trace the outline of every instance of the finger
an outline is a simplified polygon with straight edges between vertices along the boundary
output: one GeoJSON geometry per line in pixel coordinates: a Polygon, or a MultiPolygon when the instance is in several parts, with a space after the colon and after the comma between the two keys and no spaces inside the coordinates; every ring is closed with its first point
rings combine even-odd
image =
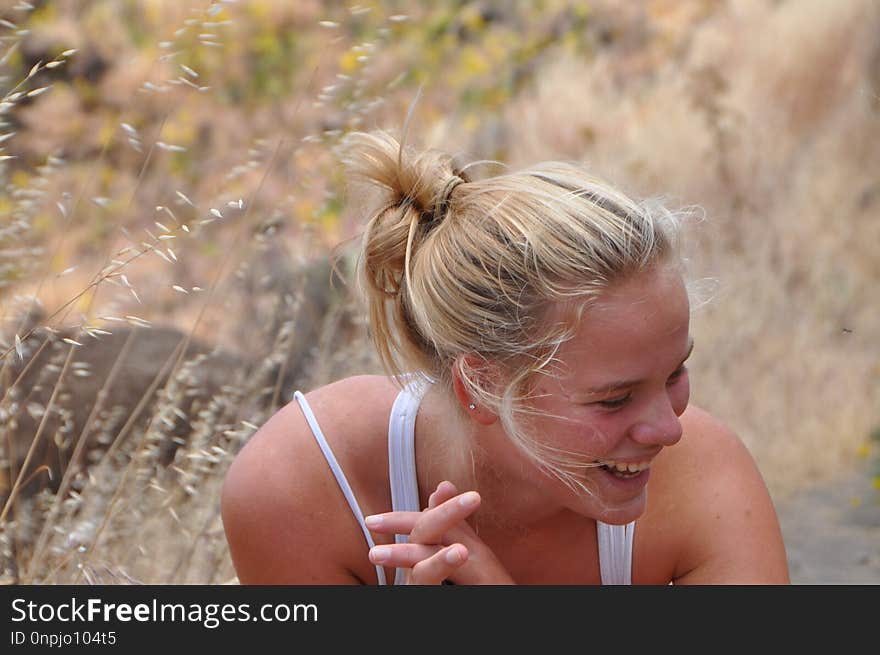
{"type": "Polygon", "coordinates": [[[444,480],[438,484],[436,489],[429,498],[428,508],[431,509],[448,500],[458,494],[458,490],[453,483],[444,480]]]}
{"type": "Polygon", "coordinates": [[[422,512],[404,511],[389,512],[365,517],[365,522],[368,529],[374,532],[382,534],[400,534],[411,535],[419,522],[425,523],[425,527],[419,529],[420,538],[416,540],[422,543],[438,543],[444,533],[459,523],[476,510],[480,503],[480,498],[478,492],[466,492],[443,502],[433,508],[422,512]]]}
{"type": "Polygon", "coordinates": [[[456,496],[431,509],[425,510],[418,521],[414,524],[410,531],[410,540],[420,543],[440,543],[444,534],[466,519],[479,507],[481,500],[479,494],[473,490],[456,496]]]}
{"type": "Polygon", "coordinates": [[[429,545],[414,543],[395,544],[374,546],[369,552],[370,562],[376,565],[401,568],[412,568],[422,561],[430,558],[445,547],[437,545],[429,545]]]}
{"type": "Polygon", "coordinates": [[[423,516],[423,512],[401,511],[395,511],[381,514],[371,515],[364,518],[368,529],[374,532],[382,534],[410,534],[418,520],[423,516]]]}
{"type": "Polygon", "coordinates": [[[462,544],[454,544],[439,551],[431,557],[422,560],[412,567],[409,583],[415,585],[437,585],[449,577],[463,564],[468,560],[468,550],[462,544]]]}

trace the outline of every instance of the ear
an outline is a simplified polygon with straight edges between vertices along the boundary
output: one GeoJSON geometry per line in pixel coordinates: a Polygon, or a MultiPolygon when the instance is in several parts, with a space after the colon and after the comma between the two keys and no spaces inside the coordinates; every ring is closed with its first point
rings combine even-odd
{"type": "Polygon", "coordinates": [[[471,396],[463,380],[462,371],[462,364],[469,369],[479,371],[478,375],[481,383],[485,384],[491,380],[494,367],[483,358],[476,355],[464,355],[457,358],[452,365],[452,374],[453,390],[457,400],[463,408],[466,415],[483,425],[490,425],[498,421],[498,415],[483,405],[476,399],[471,396]],[[475,405],[474,409],[470,409],[471,404],[475,405]]]}

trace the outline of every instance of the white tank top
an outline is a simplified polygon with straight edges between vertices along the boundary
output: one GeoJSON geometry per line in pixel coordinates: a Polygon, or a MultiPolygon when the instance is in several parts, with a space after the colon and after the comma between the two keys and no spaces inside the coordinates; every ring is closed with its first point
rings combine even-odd
{"type": "MultiPolygon", "coordinates": [[[[421,400],[430,383],[425,377],[415,376],[398,395],[393,405],[389,422],[389,477],[393,511],[420,511],[414,441],[416,417],[421,400]]],[[[598,552],[602,585],[631,585],[632,551],[635,522],[624,525],[610,525],[597,521],[598,552]]],[[[303,394],[297,390],[294,395],[351,509],[360,525],[368,545],[371,549],[375,544],[364,520],[364,515],[343,472],[331,450],[303,394]]],[[[376,565],[379,585],[386,585],[384,567],[376,565]]],[[[394,584],[403,584],[406,570],[397,568],[394,584]]],[[[405,543],[409,537],[405,535],[395,535],[396,543],[405,543]]]]}

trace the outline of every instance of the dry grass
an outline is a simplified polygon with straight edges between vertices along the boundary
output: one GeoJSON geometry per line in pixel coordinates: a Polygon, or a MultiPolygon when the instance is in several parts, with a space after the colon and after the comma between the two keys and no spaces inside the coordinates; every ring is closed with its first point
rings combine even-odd
{"type": "Polygon", "coordinates": [[[328,247],[357,233],[360,216],[341,209],[343,187],[332,150],[345,131],[375,125],[398,127],[418,83],[425,85],[415,124],[429,145],[518,165],[549,157],[584,160],[635,194],[700,206],[708,219],[695,225],[687,247],[695,280],[713,279],[711,299],[694,314],[693,399],[727,421],[747,441],[776,497],[849,468],[880,420],[877,223],[880,89],[877,10],[871,2],[683,3],[656,0],[643,3],[594,2],[586,17],[554,1],[539,15],[440,3],[402,20],[378,3],[368,12],[338,6],[329,16],[321,3],[110,3],[61,3],[37,16],[10,9],[2,17],[33,28],[30,37],[5,26],[0,50],[51,52],[36,68],[14,51],[5,63],[3,126],[2,166],[0,300],[8,340],[2,373],[3,495],[13,494],[0,519],[0,556],[5,580],[32,583],[234,583],[219,516],[219,490],[227,465],[258,425],[293,394],[351,373],[378,371],[358,305],[340,284],[329,290],[328,247]],[[118,40],[109,51],[90,51],[91,34],[113,32],[118,40]],[[13,491],[21,470],[21,482],[43,483],[52,471],[50,489],[13,491]],[[140,47],[113,25],[143,25],[140,47]],[[106,69],[93,81],[94,61],[106,69]]]}

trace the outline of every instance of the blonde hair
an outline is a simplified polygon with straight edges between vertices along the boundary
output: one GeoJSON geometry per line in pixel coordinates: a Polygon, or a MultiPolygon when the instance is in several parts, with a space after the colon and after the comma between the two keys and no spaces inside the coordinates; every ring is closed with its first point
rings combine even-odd
{"type": "Polygon", "coordinates": [[[539,413],[524,402],[536,373],[549,374],[560,346],[572,336],[589,302],[610,285],[661,262],[677,263],[675,214],[637,202],[587,173],[581,165],[553,162],[472,181],[449,155],[432,149],[418,154],[385,132],[350,134],[344,143],[343,160],[348,175],[379,188],[379,204],[370,217],[363,234],[359,279],[369,307],[370,334],[386,371],[400,383],[407,374],[420,371],[451,391],[454,365],[471,397],[496,413],[511,440],[545,470],[573,488],[587,490],[572,470],[592,465],[530,437],[522,418],[539,413]],[[463,355],[476,355],[477,365],[470,363],[463,355]]]}

